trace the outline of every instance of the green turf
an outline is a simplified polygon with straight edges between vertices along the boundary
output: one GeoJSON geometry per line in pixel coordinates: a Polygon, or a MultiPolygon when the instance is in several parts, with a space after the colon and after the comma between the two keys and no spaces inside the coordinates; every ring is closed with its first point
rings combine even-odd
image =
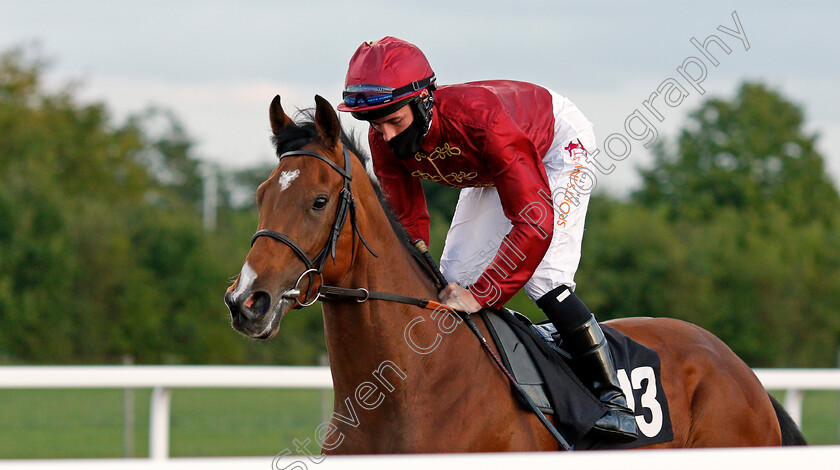
{"type": "MultiPolygon", "coordinates": [[[[314,430],[321,421],[321,392],[315,390],[228,389],[175,389],[172,396],[170,438],[170,455],[175,456],[229,456],[274,455],[287,447],[292,448],[292,439],[303,440],[314,435],[314,430]]],[[[123,390],[0,390],[0,459],[17,458],[91,458],[123,456],[123,390]]],[[[134,457],[148,457],[148,432],[150,389],[139,389],[134,392],[135,423],[133,445],[134,457]]],[[[331,391],[327,401],[331,404],[331,391]]]]}
{"type": "MultiPolygon", "coordinates": [[[[804,395],[803,408],[803,420],[802,431],[810,445],[833,445],[840,444],[840,392],[832,391],[806,391],[804,395]]],[[[773,395],[783,404],[784,392],[773,391],[773,395]]]]}
{"type": "MultiPolygon", "coordinates": [[[[308,438],[313,441],[315,428],[322,422],[320,404],[322,392],[311,390],[298,391],[260,390],[177,390],[173,393],[171,455],[177,456],[275,455],[287,447],[294,451],[292,440],[303,441],[308,438]]],[[[329,392],[329,413],[332,406],[331,392],[329,392]]],[[[317,447],[313,445],[311,451],[317,452],[317,447]]]]}
{"type": "MultiPolygon", "coordinates": [[[[175,389],[172,396],[170,452],[172,456],[233,456],[274,455],[286,448],[294,450],[292,441],[312,438],[315,429],[321,421],[321,392],[313,390],[231,389],[175,389]]],[[[123,456],[123,390],[0,390],[0,459],[19,458],[91,458],[123,456]]],[[[803,433],[812,445],[838,444],[838,417],[840,413],[840,392],[805,392],[803,433]]],[[[133,445],[134,457],[148,456],[148,428],[150,389],[139,389],[134,392],[135,423],[133,445]]],[[[784,393],[773,393],[782,401],[784,393]]]]}

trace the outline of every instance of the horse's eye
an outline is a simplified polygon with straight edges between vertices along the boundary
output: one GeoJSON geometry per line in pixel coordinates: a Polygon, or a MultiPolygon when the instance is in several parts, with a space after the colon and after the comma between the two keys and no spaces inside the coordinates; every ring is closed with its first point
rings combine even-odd
{"type": "Polygon", "coordinates": [[[326,196],[318,196],[315,200],[312,206],[314,210],[319,210],[317,211],[323,210],[325,209],[327,205],[328,199],[326,196]]]}

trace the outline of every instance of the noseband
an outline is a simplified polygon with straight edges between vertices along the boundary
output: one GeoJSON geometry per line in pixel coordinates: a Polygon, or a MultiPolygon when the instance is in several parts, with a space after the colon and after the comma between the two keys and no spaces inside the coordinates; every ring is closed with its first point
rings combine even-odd
{"type": "Polygon", "coordinates": [[[298,302],[296,308],[312,305],[319,299],[321,292],[320,288],[312,300],[303,302],[298,298],[300,294],[299,285],[304,276],[309,276],[309,285],[303,298],[304,300],[310,295],[314,282],[315,276],[319,276],[323,287],[323,280],[322,271],[328,256],[332,258],[334,265],[337,241],[349,214],[352,228],[352,252],[355,257],[356,234],[367,249],[374,257],[378,257],[365,241],[358,229],[355,203],[351,190],[351,158],[345,146],[343,153],[346,167],[342,168],[325,156],[317,153],[303,150],[291,151],[281,154],[279,160],[289,157],[297,157],[306,156],[316,158],[326,163],[343,177],[344,185],[339,194],[339,199],[334,220],[331,227],[329,237],[323,249],[312,259],[292,240],[284,234],[270,229],[265,229],[257,231],[252,238],[251,247],[259,237],[268,237],[276,240],[288,246],[304,264],[307,268],[299,277],[294,287],[287,295],[296,298],[298,302]]]}

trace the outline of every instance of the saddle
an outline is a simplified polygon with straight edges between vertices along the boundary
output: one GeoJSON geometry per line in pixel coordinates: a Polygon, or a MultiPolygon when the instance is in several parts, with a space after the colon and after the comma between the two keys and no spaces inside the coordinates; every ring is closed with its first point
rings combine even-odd
{"type": "Polygon", "coordinates": [[[608,325],[600,325],[610,345],[621,387],[627,398],[629,407],[635,411],[639,432],[638,440],[628,443],[601,442],[590,439],[586,434],[604,411],[603,405],[580,381],[572,370],[573,361],[570,354],[565,351],[553,325],[548,320],[534,325],[524,314],[505,308],[498,310],[484,309],[478,315],[483,319],[496,346],[502,361],[531,399],[543,413],[554,415],[557,428],[576,449],[618,449],[639,447],[674,440],[666,395],[661,385],[659,356],[655,351],[640,344],[608,325]]]}

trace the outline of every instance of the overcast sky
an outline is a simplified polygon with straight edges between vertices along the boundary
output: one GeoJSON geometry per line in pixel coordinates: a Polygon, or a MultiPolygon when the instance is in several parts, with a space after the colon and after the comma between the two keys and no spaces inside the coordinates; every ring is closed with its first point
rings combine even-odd
{"type": "MultiPolygon", "coordinates": [[[[743,80],[760,80],[775,88],[804,109],[809,130],[821,133],[820,147],[834,181],[840,182],[840,7],[837,2],[725,1],[570,2],[526,0],[436,1],[309,0],[305,1],[93,1],[0,0],[0,49],[37,42],[43,55],[51,60],[49,83],[82,80],[80,95],[86,100],[106,101],[116,123],[152,104],[172,109],[197,143],[200,157],[232,168],[272,161],[267,110],[273,95],[280,94],[287,109],[312,106],[316,92],[338,105],[349,58],[361,42],[391,35],[413,42],[425,51],[441,84],[500,78],[524,80],[544,85],[572,99],[594,123],[600,145],[609,134],[626,133],[623,121],[637,109],[653,122],[661,138],[672,138],[689,111],[710,95],[730,97],[743,80]],[[679,80],[691,94],[677,107],[660,106],[664,122],[656,121],[642,103],[668,78],[679,80]],[[692,56],[702,60],[707,70],[700,95],[676,70],[692,56]],[[690,42],[692,36],[702,43],[714,33],[732,50],[728,55],[713,44],[709,49],[720,64],[714,67],[690,42]],[[717,29],[721,26],[736,31],[732,11],[736,11],[750,48],[741,40],[717,29]]],[[[620,195],[638,184],[635,167],[649,163],[649,153],[634,140],[629,158],[615,162],[616,171],[599,179],[598,187],[620,195]]],[[[698,65],[686,67],[689,73],[700,74],[698,65]]],[[[343,116],[344,124],[357,126],[349,116],[343,116]]]]}

